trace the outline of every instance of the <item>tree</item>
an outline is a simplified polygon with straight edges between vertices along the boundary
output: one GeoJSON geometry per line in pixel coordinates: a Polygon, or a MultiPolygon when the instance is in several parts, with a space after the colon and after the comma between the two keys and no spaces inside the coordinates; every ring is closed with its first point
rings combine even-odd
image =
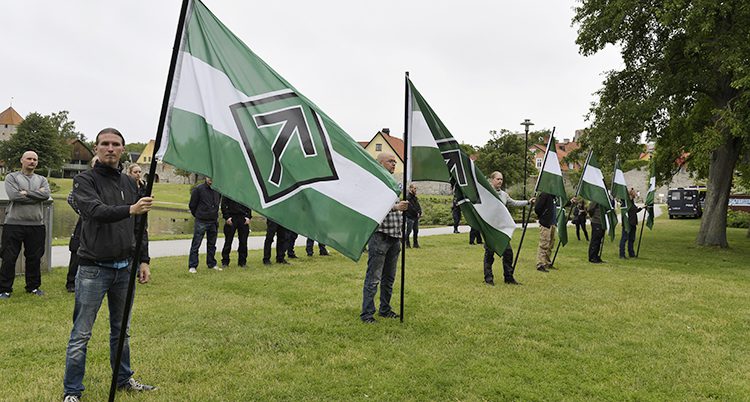
{"type": "Polygon", "coordinates": [[[677,158],[689,153],[689,169],[700,178],[707,178],[706,206],[696,242],[700,245],[727,247],[726,232],[727,203],[734,171],[738,164],[749,163],[738,159],[740,154],[747,151],[750,138],[750,40],[750,3],[745,0],[678,0],[667,2],[647,2],[632,0],[581,0],[572,23],[579,25],[577,43],[583,55],[592,55],[608,45],[619,45],[624,63],[624,69],[607,73],[598,103],[593,104],[590,115],[594,120],[588,137],[593,148],[612,158],[616,137],[620,139],[618,148],[628,152],[635,147],[644,132],[648,139],[656,142],[654,161],[657,165],[658,181],[662,183],[669,180],[677,158]]]}
{"type": "MultiPolygon", "coordinates": [[[[535,175],[537,171],[527,150],[524,149],[525,141],[512,134],[507,130],[501,130],[500,134],[493,134],[491,139],[483,146],[478,149],[479,156],[475,164],[487,175],[494,171],[499,171],[503,173],[505,187],[518,183],[522,183],[524,178],[524,156],[526,156],[527,170],[529,176],[535,175]]],[[[531,140],[536,137],[529,133],[530,144],[536,142],[531,140]]]]}
{"type": "Polygon", "coordinates": [[[47,117],[57,132],[60,137],[66,140],[71,139],[78,139],[84,142],[86,141],[86,137],[75,129],[75,121],[69,120],[68,116],[70,112],[66,111],[59,111],[61,112],[53,113],[47,117]]]}
{"type": "Polygon", "coordinates": [[[9,168],[16,169],[20,167],[20,159],[24,152],[32,150],[38,154],[39,159],[38,170],[47,170],[48,174],[52,170],[60,169],[69,153],[69,147],[59,135],[55,126],[49,116],[44,116],[37,113],[31,113],[18,125],[16,133],[7,141],[0,143],[0,159],[4,160],[9,168]]]}

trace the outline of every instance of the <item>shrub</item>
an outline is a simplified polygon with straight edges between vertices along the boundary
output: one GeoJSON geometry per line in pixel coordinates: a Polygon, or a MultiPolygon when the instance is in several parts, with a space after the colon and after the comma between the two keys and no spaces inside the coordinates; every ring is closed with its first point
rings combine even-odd
{"type": "Polygon", "coordinates": [[[742,211],[737,211],[729,210],[727,214],[727,227],[734,228],[750,228],[750,213],[742,211]]]}

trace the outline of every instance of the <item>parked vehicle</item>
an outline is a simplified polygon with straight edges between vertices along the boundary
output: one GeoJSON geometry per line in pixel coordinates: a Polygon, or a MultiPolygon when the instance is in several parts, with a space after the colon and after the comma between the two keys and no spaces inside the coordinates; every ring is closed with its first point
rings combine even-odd
{"type": "Polygon", "coordinates": [[[705,198],[706,192],[705,187],[693,187],[681,188],[673,188],[668,190],[668,195],[667,199],[669,219],[677,217],[700,218],[703,212],[703,205],[705,205],[705,198]]]}

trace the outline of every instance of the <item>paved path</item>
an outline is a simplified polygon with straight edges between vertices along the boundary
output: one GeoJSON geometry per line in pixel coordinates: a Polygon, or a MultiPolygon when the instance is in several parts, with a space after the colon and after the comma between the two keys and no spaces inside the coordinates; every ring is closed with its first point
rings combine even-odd
{"type": "MultiPolygon", "coordinates": [[[[177,240],[151,241],[149,247],[149,251],[152,258],[158,257],[179,256],[188,255],[191,243],[191,239],[181,239],[177,240]]],[[[70,253],[67,246],[54,246],[52,249],[52,267],[67,266],[69,259],[70,253]]],[[[420,229],[420,236],[427,236],[448,234],[452,234],[452,226],[425,228],[420,229]]],[[[264,236],[250,236],[248,240],[248,248],[251,250],[258,250],[263,248],[264,236]]],[[[306,242],[306,238],[300,235],[295,243],[295,246],[305,246],[306,242]]],[[[468,237],[470,226],[459,226],[460,232],[468,237]]],[[[217,239],[217,253],[219,253],[223,244],[223,239],[217,239]]],[[[205,240],[200,248],[200,253],[206,253],[205,240]]],[[[528,227],[533,228],[538,227],[538,223],[530,223],[528,227]]],[[[661,215],[661,208],[655,208],[657,216],[661,215]]],[[[519,230],[522,226],[518,224],[516,226],[519,230]]],[[[642,219],[642,212],[638,217],[642,219]]],[[[236,250],[236,246],[232,250],[236,250]]]]}

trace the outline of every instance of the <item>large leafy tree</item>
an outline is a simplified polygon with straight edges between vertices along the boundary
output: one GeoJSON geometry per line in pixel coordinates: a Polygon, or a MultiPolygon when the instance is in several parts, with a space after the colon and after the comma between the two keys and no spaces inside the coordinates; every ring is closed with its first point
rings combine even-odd
{"type": "Polygon", "coordinates": [[[743,0],[579,0],[573,21],[578,27],[577,43],[583,55],[592,55],[608,45],[620,46],[625,68],[607,73],[603,88],[598,92],[600,99],[592,108],[593,123],[589,135],[589,141],[594,148],[612,157],[615,140],[619,136],[619,149],[632,150],[645,132],[648,139],[656,142],[655,161],[660,182],[668,181],[677,158],[689,153],[689,167],[698,177],[707,178],[708,188],[705,211],[697,239],[697,244],[727,247],[726,232],[727,203],[734,171],[741,163],[750,143],[750,2],[743,0]]]}
{"type": "MultiPolygon", "coordinates": [[[[500,133],[493,134],[491,139],[483,146],[479,148],[478,153],[477,165],[485,174],[489,174],[494,171],[499,171],[503,173],[505,187],[518,183],[522,183],[524,178],[524,161],[527,165],[527,171],[529,175],[536,175],[537,171],[525,146],[524,140],[512,134],[507,130],[501,130],[500,133]]],[[[536,142],[536,138],[544,134],[534,133],[529,133],[529,145],[536,142]]]]}
{"type": "Polygon", "coordinates": [[[31,113],[17,126],[17,131],[9,140],[0,143],[0,159],[4,160],[7,166],[12,169],[20,168],[20,159],[24,152],[31,150],[35,151],[39,157],[39,162],[37,170],[46,170],[48,174],[52,170],[60,169],[69,153],[69,147],[58,133],[57,128],[51,118],[37,113],[31,113]]]}

